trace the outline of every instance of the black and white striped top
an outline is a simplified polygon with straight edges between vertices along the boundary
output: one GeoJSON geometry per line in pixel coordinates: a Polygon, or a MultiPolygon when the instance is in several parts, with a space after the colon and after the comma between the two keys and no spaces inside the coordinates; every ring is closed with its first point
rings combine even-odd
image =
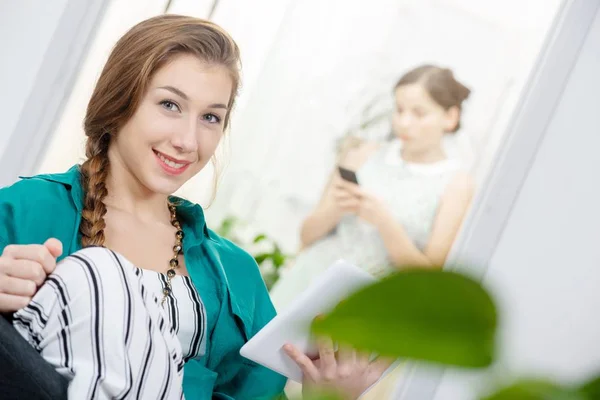
{"type": "Polygon", "coordinates": [[[22,336],[62,375],[69,379],[68,397],[75,399],[183,399],[182,384],[184,362],[205,353],[206,328],[206,314],[201,300],[190,279],[185,277],[176,277],[172,282],[175,299],[165,303],[165,308],[160,307],[158,294],[162,294],[161,274],[147,270],[141,270],[120,255],[103,247],[88,247],[62,260],[28,305],[14,314],[13,325],[22,336]]]}
{"type": "MultiPolygon", "coordinates": [[[[172,289],[171,295],[168,296],[164,304],[164,310],[167,315],[169,321],[181,343],[184,359],[186,362],[190,359],[198,358],[204,355],[206,350],[206,311],[199,295],[189,276],[176,275],[171,281],[172,289]]],[[[142,281],[145,286],[156,295],[160,302],[163,296],[162,292],[166,284],[166,276],[155,271],[144,269],[138,269],[139,273],[142,277],[142,281]]]]}

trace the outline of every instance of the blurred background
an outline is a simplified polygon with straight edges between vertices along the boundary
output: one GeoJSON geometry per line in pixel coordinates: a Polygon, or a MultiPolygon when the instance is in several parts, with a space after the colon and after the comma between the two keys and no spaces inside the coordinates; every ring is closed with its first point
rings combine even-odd
{"type": "MultiPolygon", "coordinates": [[[[251,251],[263,269],[286,267],[298,252],[301,223],[316,205],[335,163],[341,142],[350,136],[380,142],[389,139],[394,106],[393,85],[405,72],[418,65],[431,63],[452,69],[457,79],[473,91],[462,109],[461,130],[443,140],[448,155],[459,160],[475,179],[477,192],[488,182],[528,85],[551,85],[555,81],[538,79],[535,68],[567,4],[584,4],[578,10],[598,10],[598,1],[538,0],[325,0],[52,0],[0,0],[0,43],[3,49],[0,67],[0,118],[3,122],[0,138],[0,186],[11,184],[20,176],[63,171],[83,159],[82,119],[96,79],[115,41],[138,21],[163,13],[186,14],[213,20],[230,32],[242,50],[243,82],[230,131],[218,151],[218,168],[207,168],[181,190],[181,195],[205,206],[209,226],[251,251]],[[219,175],[218,189],[213,200],[213,175],[219,175]]],[[[555,110],[552,102],[539,126],[550,126],[546,143],[537,138],[511,138],[515,155],[518,145],[532,157],[496,176],[496,189],[506,183],[507,189],[486,193],[463,236],[469,238],[468,261],[490,261],[485,280],[497,291],[502,309],[508,311],[502,341],[506,351],[502,353],[507,370],[534,371],[572,380],[597,367],[597,322],[597,305],[598,256],[597,250],[598,218],[593,159],[597,159],[597,75],[600,14],[596,14],[595,27],[587,37],[585,66],[581,60],[565,93],[571,101],[555,110]],[[482,203],[492,197],[505,201],[507,209],[490,208],[482,203]],[[531,166],[533,170],[527,190],[518,191],[531,166]],[[497,231],[478,242],[486,226],[498,226],[497,231]],[[538,143],[541,149],[535,165],[532,160],[538,143]]],[[[456,371],[446,376],[436,398],[464,399],[477,385],[477,380],[462,379],[456,371]]],[[[548,66],[566,80],[571,66],[548,66]]],[[[559,49],[567,55],[572,47],[567,41],[559,49]]],[[[434,398],[430,394],[406,398],[434,398]]]]}

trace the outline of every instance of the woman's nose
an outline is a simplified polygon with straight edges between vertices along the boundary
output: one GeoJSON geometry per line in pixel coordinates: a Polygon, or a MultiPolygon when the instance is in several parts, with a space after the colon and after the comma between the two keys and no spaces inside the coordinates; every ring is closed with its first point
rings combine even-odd
{"type": "Polygon", "coordinates": [[[173,136],[171,143],[177,150],[186,153],[196,152],[198,148],[197,133],[197,122],[190,122],[184,126],[180,126],[177,131],[173,136]]]}
{"type": "Polygon", "coordinates": [[[413,122],[413,118],[407,113],[405,113],[403,114],[398,116],[397,122],[400,127],[407,127],[411,126],[413,122]]]}

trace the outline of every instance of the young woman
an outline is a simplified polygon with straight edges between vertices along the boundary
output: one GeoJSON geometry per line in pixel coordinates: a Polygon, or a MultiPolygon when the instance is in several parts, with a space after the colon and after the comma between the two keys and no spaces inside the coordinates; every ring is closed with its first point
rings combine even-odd
{"type": "Polygon", "coordinates": [[[346,152],[341,166],[357,171],[359,185],[343,180],[335,170],[318,206],[304,221],[301,231],[303,248],[290,271],[270,291],[276,308],[282,309],[291,301],[320,273],[338,258],[344,258],[376,276],[382,276],[405,266],[430,268],[442,266],[450,249],[472,197],[473,185],[471,177],[461,167],[460,162],[447,157],[442,144],[443,136],[459,130],[462,104],[471,92],[453,77],[451,70],[425,64],[410,71],[399,80],[394,89],[396,108],[392,116],[392,126],[396,139],[382,145],[366,143],[346,152]]]}
{"type": "MultiPolygon", "coordinates": [[[[69,379],[69,398],[137,398],[244,399],[271,398],[281,393],[285,380],[281,376],[240,357],[239,348],[274,316],[274,310],[253,258],[206,227],[202,207],[171,195],[210,161],[228,126],[239,82],[239,50],[229,35],[213,23],[189,17],[164,15],[141,22],[124,35],[115,46],[101,74],[90,101],[84,123],[87,160],[64,173],[27,178],[0,191],[0,311],[11,316],[15,329],[62,375],[69,379]]],[[[340,390],[348,398],[355,398],[381,375],[383,364],[362,364],[354,358],[335,359],[330,341],[322,341],[320,361],[313,362],[294,348],[285,350],[305,371],[307,382],[340,390]]]]}
{"type": "MultiPolygon", "coordinates": [[[[342,166],[357,171],[358,185],[342,179],[338,172],[334,171],[320,202],[312,213],[305,219],[301,231],[302,249],[290,271],[281,278],[271,290],[271,297],[277,309],[282,310],[291,302],[326,268],[339,258],[344,258],[379,278],[404,266],[430,268],[437,268],[443,265],[472,197],[473,191],[472,179],[461,167],[460,162],[447,158],[442,142],[444,135],[451,134],[459,130],[462,103],[470,94],[469,90],[454,78],[452,71],[432,65],[423,65],[408,72],[398,81],[394,89],[396,108],[392,116],[392,126],[396,139],[384,144],[365,143],[345,150],[340,161],[342,166]]],[[[396,382],[403,369],[401,364],[364,396],[365,400],[390,399],[396,391],[396,382]]]]}

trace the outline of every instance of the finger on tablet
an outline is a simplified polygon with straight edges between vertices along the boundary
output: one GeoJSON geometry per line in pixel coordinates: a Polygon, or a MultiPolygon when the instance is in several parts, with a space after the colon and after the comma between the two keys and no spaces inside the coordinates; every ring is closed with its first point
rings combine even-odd
{"type": "Polygon", "coordinates": [[[326,374],[332,372],[330,371],[335,371],[337,364],[334,348],[333,341],[329,338],[325,337],[321,337],[316,341],[318,342],[319,354],[320,362],[323,370],[326,374]]]}
{"type": "Polygon", "coordinates": [[[294,346],[290,344],[283,345],[284,352],[299,366],[303,373],[304,377],[314,382],[318,381],[319,377],[319,372],[311,359],[300,351],[294,346]]]}

